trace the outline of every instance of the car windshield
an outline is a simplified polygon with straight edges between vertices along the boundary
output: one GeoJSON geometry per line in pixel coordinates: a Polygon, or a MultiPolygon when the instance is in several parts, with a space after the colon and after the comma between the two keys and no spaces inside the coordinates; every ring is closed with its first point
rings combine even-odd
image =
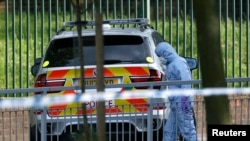
{"type": "MultiPolygon", "coordinates": [[[[145,39],[140,36],[110,35],[108,36],[104,36],[104,64],[116,64],[127,63],[131,64],[136,63],[147,63],[146,58],[150,55],[150,51],[145,39]]],[[[44,60],[48,62],[46,66],[42,67],[50,67],[71,66],[79,66],[81,61],[80,60],[80,53],[78,45],[78,37],[72,37],[70,38],[56,39],[50,43],[49,47],[44,60]]],[[[83,38],[83,53],[84,65],[96,65],[96,61],[95,36],[88,36],[83,38]]]]}

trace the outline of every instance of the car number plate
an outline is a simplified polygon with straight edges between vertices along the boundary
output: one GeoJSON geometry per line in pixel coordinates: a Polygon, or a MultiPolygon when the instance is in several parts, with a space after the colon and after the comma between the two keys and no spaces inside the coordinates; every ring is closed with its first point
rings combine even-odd
{"type": "MultiPolygon", "coordinates": [[[[116,78],[107,78],[105,79],[104,80],[104,84],[107,85],[118,84],[118,79],[116,78]]],[[[85,85],[96,85],[96,79],[85,79],[85,85]]]]}

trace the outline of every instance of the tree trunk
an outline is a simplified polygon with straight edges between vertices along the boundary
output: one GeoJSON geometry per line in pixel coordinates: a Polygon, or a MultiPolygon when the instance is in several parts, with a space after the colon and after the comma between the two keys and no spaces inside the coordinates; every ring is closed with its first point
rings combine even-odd
{"type": "MultiPolygon", "coordinates": [[[[194,0],[195,17],[197,25],[198,49],[199,54],[200,58],[200,63],[202,78],[202,84],[203,88],[220,87],[225,87],[227,86],[224,73],[223,62],[221,50],[220,45],[220,29],[219,18],[217,13],[218,9],[218,0],[194,0]]],[[[228,97],[225,94],[220,96],[209,96],[205,97],[206,111],[206,116],[207,124],[230,124],[231,122],[230,118],[229,103],[228,97]]]]}

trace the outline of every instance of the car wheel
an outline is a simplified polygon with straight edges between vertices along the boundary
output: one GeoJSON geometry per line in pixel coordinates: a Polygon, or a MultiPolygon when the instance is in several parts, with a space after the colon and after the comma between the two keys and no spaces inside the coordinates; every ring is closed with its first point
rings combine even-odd
{"type": "Polygon", "coordinates": [[[63,134],[59,136],[59,141],[76,141],[70,133],[63,133],[63,134]]]}
{"type": "Polygon", "coordinates": [[[163,127],[161,127],[158,131],[154,131],[153,134],[153,141],[162,141],[163,137],[163,127]]]}
{"type": "Polygon", "coordinates": [[[37,127],[36,126],[35,124],[34,126],[30,127],[30,141],[40,141],[41,139],[41,137],[40,132],[39,132],[37,127]]]}

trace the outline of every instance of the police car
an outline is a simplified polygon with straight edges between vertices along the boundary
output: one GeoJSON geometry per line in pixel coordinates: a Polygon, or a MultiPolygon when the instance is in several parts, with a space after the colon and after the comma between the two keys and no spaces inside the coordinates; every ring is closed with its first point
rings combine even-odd
{"type": "MultiPolygon", "coordinates": [[[[150,86],[143,86],[127,87],[126,84],[133,84],[141,82],[157,82],[164,81],[164,73],[165,65],[161,60],[154,52],[156,45],[160,42],[164,41],[163,37],[154,29],[150,25],[148,19],[141,18],[137,19],[116,19],[103,21],[103,31],[104,75],[104,82],[105,86],[121,84],[120,87],[111,87],[105,88],[105,91],[120,92],[128,90],[148,89],[150,86]]],[[[86,92],[96,91],[96,78],[97,72],[96,68],[95,25],[95,21],[84,21],[80,22],[81,26],[85,28],[82,31],[82,46],[79,50],[78,41],[78,33],[76,29],[78,22],[70,21],[65,24],[50,41],[44,56],[36,59],[35,63],[32,67],[31,72],[35,78],[34,88],[55,87],[81,86],[81,65],[84,65],[84,83],[86,87],[86,92]],[[93,86],[89,88],[86,86],[93,86]]],[[[144,97],[133,99],[110,99],[105,101],[106,123],[106,131],[107,135],[129,134],[123,137],[144,136],[147,130],[148,104],[148,99],[144,97]]],[[[60,141],[75,139],[75,134],[80,130],[83,123],[82,113],[86,112],[90,129],[95,131],[97,122],[96,109],[96,99],[86,102],[86,111],[82,111],[82,103],[77,103],[50,105],[47,108],[47,114],[46,121],[47,125],[46,130],[46,135],[59,137],[60,141]]],[[[163,98],[161,99],[154,99],[155,106],[153,107],[152,130],[156,133],[154,137],[161,141],[162,131],[163,124],[167,118],[169,112],[169,108],[166,104],[168,99],[163,98]]],[[[31,138],[40,140],[39,133],[40,135],[42,117],[41,116],[42,110],[36,109],[31,115],[31,138]]],[[[56,91],[48,91],[46,94],[50,96],[67,95],[76,95],[82,92],[78,90],[60,90],[56,91]]],[[[152,89],[161,89],[161,86],[153,86],[152,89]]],[[[41,95],[41,92],[36,92],[35,95],[41,95]]]]}

